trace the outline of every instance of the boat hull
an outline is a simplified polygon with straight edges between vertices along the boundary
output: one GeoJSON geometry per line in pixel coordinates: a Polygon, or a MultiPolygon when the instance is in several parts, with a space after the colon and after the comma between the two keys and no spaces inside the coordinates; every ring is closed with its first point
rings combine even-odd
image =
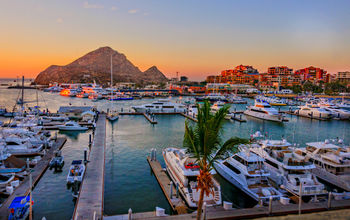
{"type": "Polygon", "coordinates": [[[277,122],[283,122],[283,117],[281,116],[275,116],[262,113],[257,112],[253,112],[249,110],[244,111],[244,114],[252,117],[258,118],[263,120],[267,120],[277,122]]]}

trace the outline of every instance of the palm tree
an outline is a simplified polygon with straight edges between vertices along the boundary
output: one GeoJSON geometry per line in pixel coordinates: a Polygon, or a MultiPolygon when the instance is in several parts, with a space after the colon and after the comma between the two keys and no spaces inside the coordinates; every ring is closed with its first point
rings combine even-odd
{"type": "Polygon", "coordinates": [[[197,220],[201,219],[202,210],[204,195],[209,196],[210,193],[213,193],[212,189],[213,183],[213,178],[210,172],[213,168],[213,163],[219,159],[224,159],[229,151],[233,153],[240,151],[238,149],[238,145],[248,143],[248,139],[242,139],[237,137],[231,138],[224,143],[222,143],[223,124],[225,119],[224,119],[229,110],[229,105],[226,105],[214,114],[210,113],[210,105],[208,101],[205,101],[201,107],[197,104],[198,113],[197,118],[198,122],[192,126],[186,119],[185,126],[185,130],[183,146],[194,155],[200,168],[200,173],[197,178],[198,184],[197,190],[201,190],[198,204],[197,215],[197,220]]]}

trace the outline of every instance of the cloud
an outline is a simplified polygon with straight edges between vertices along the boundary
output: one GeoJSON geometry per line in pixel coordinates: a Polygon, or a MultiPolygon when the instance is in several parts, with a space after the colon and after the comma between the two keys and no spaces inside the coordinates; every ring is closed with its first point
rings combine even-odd
{"type": "Polygon", "coordinates": [[[89,9],[101,9],[105,7],[103,5],[95,4],[91,4],[86,1],[85,1],[83,5],[84,8],[89,9]]]}
{"type": "Polygon", "coordinates": [[[111,9],[113,11],[117,10],[119,9],[115,6],[112,6],[111,9]]]}
{"type": "Polygon", "coordinates": [[[148,16],[150,14],[148,12],[144,12],[143,14],[144,16],[148,16]]]}
{"type": "Polygon", "coordinates": [[[136,9],[132,9],[127,12],[130,14],[135,14],[139,11],[136,9]]]}
{"type": "Polygon", "coordinates": [[[63,19],[61,18],[57,18],[56,21],[58,23],[63,23],[63,19]]]}

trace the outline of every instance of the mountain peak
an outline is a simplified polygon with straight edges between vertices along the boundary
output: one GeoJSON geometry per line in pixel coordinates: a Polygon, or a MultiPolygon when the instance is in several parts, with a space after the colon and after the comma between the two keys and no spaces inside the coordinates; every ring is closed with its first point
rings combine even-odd
{"type": "Polygon", "coordinates": [[[100,84],[108,84],[110,80],[110,65],[111,63],[110,58],[112,54],[113,70],[113,77],[115,82],[133,82],[138,83],[159,82],[163,82],[167,80],[165,76],[160,72],[156,66],[153,66],[145,72],[142,72],[128,60],[124,54],[119,53],[111,48],[112,47],[105,46],[90,52],[65,66],[60,66],[52,65],[48,68],[40,73],[35,79],[35,83],[40,84],[47,84],[55,82],[61,83],[82,82],[91,82],[94,80],[100,84]]]}

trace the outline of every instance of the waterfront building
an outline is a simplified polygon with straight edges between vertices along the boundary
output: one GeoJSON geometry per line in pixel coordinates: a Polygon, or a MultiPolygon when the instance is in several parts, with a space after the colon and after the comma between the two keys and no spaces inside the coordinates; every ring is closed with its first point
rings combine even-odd
{"type": "Polygon", "coordinates": [[[233,69],[225,70],[221,72],[221,81],[218,82],[233,84],[245,84],[254,85],[258,83],[259,79],[259,73],[256,69],[251,66],[245,65],[241,65],[237,66],[233,69]]]}
{"type": "Polygon", "coordinates": [[[323,70],[323,69],[311,66],[306,68],[300,69],[296,71],[295,72],[296,75],[300,75],[302,77],[303,81],[310,81],[316,83],[320,81],[327,82],[329,82],[326,80],[329,80],[329,77],[327,77],[327,71],[323,70]]]}
{"type": "Polygon", "coordinates": [[[240,91],[246,91],[249,89],[255,88],[253,87],[255,86],[244,84],[238,84],[220,83],[208,83],[206,86],[206,93],[232,93],[240,91]]]}
{"type": "Polygon", "coordinates": [[[296,85],[300,85],[302,80],[300,74],[297,74],[293,73],[293,69],[289,68],[286,66],[278,66],[276,67],[269,67],[267,73],[261,73],[259,79],[259,88],[267,90],[265,89],[275,88],[277,89],[281,87],[286,87],[296,85]]]}
{"type": "Polygon", "coordinates": [[[343,72],[338,72],[336,76],[336,80],[342,83],[345,83],[349,85],[350,83],[350,71],[345,71],[343,72]]]}

